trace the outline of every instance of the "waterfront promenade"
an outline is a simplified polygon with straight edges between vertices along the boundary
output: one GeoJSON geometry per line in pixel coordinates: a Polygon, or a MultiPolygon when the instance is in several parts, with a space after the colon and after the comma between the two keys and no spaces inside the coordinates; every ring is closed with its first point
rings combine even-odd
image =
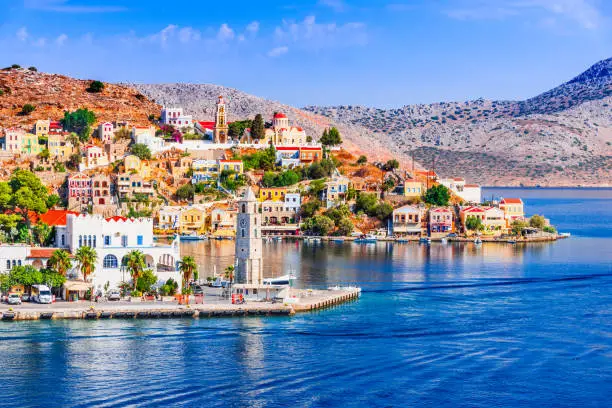
{"type": "Polygon", "coordinates": [[[219,317],[260,316],[288,316],[300,312],[306,312],[321,309],[357,299],[360,294],[359,288],[337,288],[333,290],[315,290],[293,289],[290,298],[278,303],[266,302],[248,302],[241,304],[232,304],[230,300],[214,295],[204,297],[203,303],[182,305],[176,301],[166,302],[158,301],[136,302],[124,301],[93,303],[88,301],[72,302],[61,301],[51,304],[24,303],[20,305],[12,306],[5,304],[0,304],[0,320],[5,321],[59,319],[106,319],[110,318],[119,319],[142,318],[219,317]]]}

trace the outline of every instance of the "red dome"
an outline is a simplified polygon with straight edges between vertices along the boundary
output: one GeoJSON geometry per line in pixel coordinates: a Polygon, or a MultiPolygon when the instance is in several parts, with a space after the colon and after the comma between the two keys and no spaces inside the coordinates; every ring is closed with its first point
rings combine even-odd
{"type": "Polygon", "coordinates": [[[274,116],[274,119],[278,119],[287,118],[287,116],[281,112],[277,112],[274,116]]]}

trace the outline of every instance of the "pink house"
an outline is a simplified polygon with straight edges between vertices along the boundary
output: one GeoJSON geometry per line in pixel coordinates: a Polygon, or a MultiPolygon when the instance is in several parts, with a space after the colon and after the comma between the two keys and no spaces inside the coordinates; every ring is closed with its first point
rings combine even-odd
{"type": "Polygon", "coordinates": [[[453,213],[452,209],[445,207],[441,207],[439,208],[432,208],[429,213],[429,227],[431,233],[436,233],[451,232],[453,228],[453,213]]]}

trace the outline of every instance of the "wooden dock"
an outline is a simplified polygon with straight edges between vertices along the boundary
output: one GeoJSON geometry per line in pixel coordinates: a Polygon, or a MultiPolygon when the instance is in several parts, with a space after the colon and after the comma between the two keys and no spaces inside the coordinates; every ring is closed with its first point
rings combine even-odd
{"type": "Polygon", "coordinates": [[[301,290],[295,289],[291,298],[282,303],[262,302],[248,302],[241,305],[222,302],[185,305],[179,305],[175,303],[167,304],[160,302],[127,304],[123,303],[117,304],[110,303],[94,304],[86,302],[76,304],[30,305],[26,308],[18,306],[10,307],[4,304],[0,309],[0,320],[6,322],[10,321],[78,319],[92,320],[113,319],[155,319],[188,318],[238,317],[257,316],[290,316],[295,314],[324,309],[358,299],[360,295],[360,288],[341,288],[334,290],[301,290]]]}

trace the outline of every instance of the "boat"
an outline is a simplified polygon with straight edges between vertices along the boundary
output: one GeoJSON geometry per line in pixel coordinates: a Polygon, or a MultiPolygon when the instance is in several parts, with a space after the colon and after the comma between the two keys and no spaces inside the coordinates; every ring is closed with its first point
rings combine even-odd
{"type": "Polygon", "coordinates": [[[195,241],[206,240],[209,238],[205,235],[201,235],[194,233],[187,235],[181,235],[180,238],[181,241],[195,241]]]}
{"type": "Polygon", "coordinates": [[[510,239],[506,241],[508,242],[507,243],[511,244],[515,244],[518,242],[514,239],[510,239]]]}
{"type": "Polygon", "coordinates": [[[410,241],[406,238],[396,238],[395,241],[397,243],[407,243],[410,241]]]}
{"type": "Polygon", "coordinates": [[[277,242],[278,242],[282,241],[282,237],[278,236],[277,236],[272,239],[277,242]]]}
{"type": "Polygon", "coordinates": [[[482,241],[480,237],[476,237],[474,241],[474,244],[477,245],[481,245],[482,243],[482,241]]]}
{"type": "Polygon", "coordinates": [[[560,238],[569,238],[571,235],[571,233],[567,232],[559,232],[558,235],[560,238]]]}
{"type": "Polygon", "coordinates": [[[338,243],[342,243],[344,242],[344,238],[336,238],[332,240],[334,241],[332,242],[338,243]]]}
{"type": "Polygon", "coordinates": [[[353,242],[358,243],[375,243],[377,242],[377,238],[375,235],[369,234],[364,234],[366,235],[362,235],[353,242]]]}
{"type": "Polygon", "coordinates": [[[281,276],[275,278],[271,278],[263,279],[263,284],[266,285],[291,285],[292,283],[296,278],[296,276],[291,273],[290,274],[281,276]]]}
{"type": "Polygon", "coordinates": [[[440,242],[443,244],[446,244],[448,241],[448,239],[446,238],[442,238],[440,242]]]}
{"type": "Polygon", "coordinates": [[[427,237],[422,237],[419,239],[419,243],[426,244],[430,244],[431,242],[431,238],[427,237]]]}

